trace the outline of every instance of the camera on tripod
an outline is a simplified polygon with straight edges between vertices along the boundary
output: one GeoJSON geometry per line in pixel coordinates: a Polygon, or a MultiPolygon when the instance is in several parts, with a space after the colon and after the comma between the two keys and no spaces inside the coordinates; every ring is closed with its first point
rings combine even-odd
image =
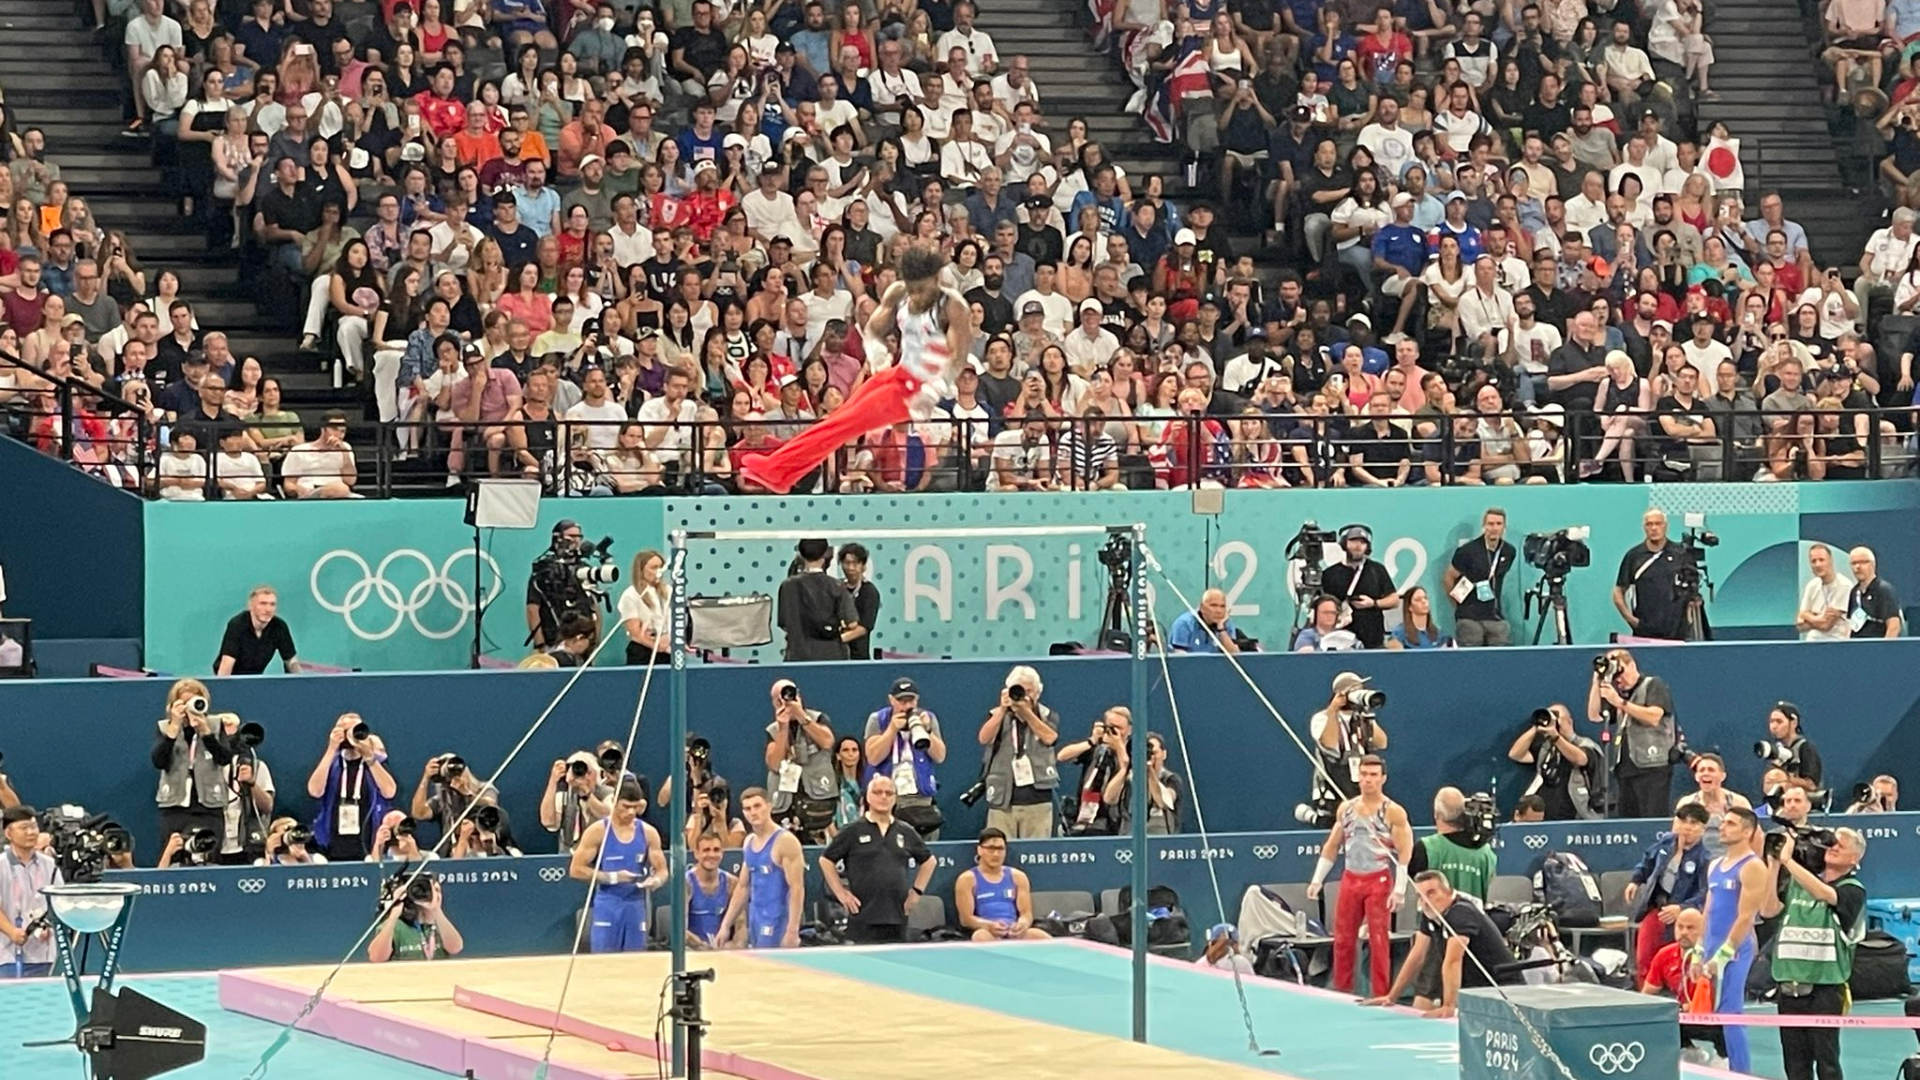
{"type": "Polygon", "coordinates": [[[1300,603],[1304,605],[1321,592],[1326,544],[1337,542],[1334,531],[1322,529],[1315,520],[1306,520],[1288,542],[1283,550],[1283,559],[1296,567],[1295,591],[1300,603]]]}
{"type": "Polygon", "coordinates": [[[1524,538],[1523,556],[1528,564],[1540,570],[1549,577],[1563,576],[1572,569],[1591,566],[1591,549],[1587,542],[1590,536],[1590,526],[1571,526],[1548,533],[1530,533],[1524,538]]]}
{"type": "MultiPolygon", "coordinates": [[[[1706,549],[1718,546],[1721,538],[1705,528],[1705,515],[1700,513],[1687,513],[1684,518],[1686,530],[1679,542],[1689,557],[1675,571],[1675,587],[1684,597],[1697,598],[1705,581],[1706,561],[1706,549]]],[[[1710,582],[1706,587],[1711,590],[1710,582]]]]}

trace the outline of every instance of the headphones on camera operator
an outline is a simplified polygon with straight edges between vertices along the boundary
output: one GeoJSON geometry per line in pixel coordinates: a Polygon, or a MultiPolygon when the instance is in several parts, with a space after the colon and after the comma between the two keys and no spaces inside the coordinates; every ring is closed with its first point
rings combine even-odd
{"type": "Polygon", "coordinates": [[[570,613],[578,613],[593,618],[596,600],[602,608],[612,609],[603,586],[619,581],[619,568],[612,564],[611,550],[614,540],[607,536],[591,546],[583,540],[578,522],[563,518],[554,524],[550,547],[532,562],[530,588],[539,597],[540,625],[529,631],[524,643],[531,644],[537,637],[549,648],[560,643],[554,637],[563,618],[570,613]]]}

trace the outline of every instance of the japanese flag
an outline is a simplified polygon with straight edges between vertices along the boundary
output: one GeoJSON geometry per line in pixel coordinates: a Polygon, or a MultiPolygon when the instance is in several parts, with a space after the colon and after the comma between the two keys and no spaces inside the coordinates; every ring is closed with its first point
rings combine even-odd
{"type": "Polygon", "coordinates": [[[1703,165],[1717,192],[1731,191],[1737,193],[1744,189],[1745,181],[1744,170],[1740,158],[1740,140],[1714,136],[1709,139],[1703,157],[1703,165]]]}

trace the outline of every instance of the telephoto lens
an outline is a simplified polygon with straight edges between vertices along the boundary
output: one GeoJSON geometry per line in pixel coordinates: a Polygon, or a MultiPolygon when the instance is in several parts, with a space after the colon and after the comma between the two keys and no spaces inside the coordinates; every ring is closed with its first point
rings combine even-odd
{"type": "Polygon", "coordinates": [[[590,772],[590,766],[585,762],[577,760],[573,760],[568,763],[568,772],[574,778],[579,779],[586,778],[590,772]]]}
{"type": "Polygon", "coordinates": [[[617,773],[621,771],[624,763],[624,756],[621,750],[616,747],[609,747],[601,752],[597,759],[602,770],[611,773],[617,773]]]}
{"type": "Polygon", "coordinates": [[[1015,684],[1007,688],[1008,696],[1010,701],[1024,701],[1027,693],[1026,688],[1020,684],[1015,684]]]}
{"type": "Polygon", "coordinates": [[[442,761],[442,773],[445,779],[453,780],[465,773],[467,766],[463,759],[456,755],[450,755],[442,761]]]}
{"type": "Polygon", "coordinates": [[[191,695],[186,702],[188,711],[197,715],[203,715],[208,712],[210,705],[208,699],[202,695],[191,695]]]}
{"type": "Polygon", "coordinates": [[[779,694],[780,700],[789,702],[797,701],[799,696],[797,686],[790,683],[781,687],[779,694]]]}
{"type": "Polygon", "coordinates": [[[478,829],[485,832],[497,832],[501,822],[501,812],[496,806],[486,805],[476,809],[473,816],[474,822],[478,829]]]}
{"type": "Polygon", "coordinates": [[[434,885],[434,878],[429,874],[423,873],[412,879],[407,888],[407,898],[414,902],[427,902],[432,900],[434,885]]]}
{"type": "Polygon", "coordinates": [[[402,817],[394,826],[392,832],[396,838],[414,836],[416,829],[416,822],[410,817],[402,817]]]}
{"type": "Polygon", "coordinates": [[[352,740],[357,742],[366,740],[371,734],[369,725],[364,721],[356,723],[350,731],[350,736],[352,740]]]}

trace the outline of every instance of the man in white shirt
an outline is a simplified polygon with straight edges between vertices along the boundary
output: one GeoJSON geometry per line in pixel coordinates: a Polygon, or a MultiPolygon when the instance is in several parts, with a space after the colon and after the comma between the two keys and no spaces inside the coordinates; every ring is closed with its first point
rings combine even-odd
{"type": "Polygon", "coordinates": [[[1098,299],[1089,296],[1078,306],[1079,324],[1065,339],[1063,346],[1070,368],[1084,378],[1091,378],[1093,372],[1104,368],[1121,345],[1113,333],[1102,326],[1104,307],[1098,299]]]}
{"type": "Polygon", "coordinates": [[[622,271],[653,258],[656,249],[651,231],[639,223],[637,201],[633,195],[623,193],[615,197],[613,203],[614,223],[609,232],[613,247],[614,262],[622,271]]]}
{"type": "Polygon", "coordinates": [[[1654,83],[1656,78],[1647,54],[1631,43],[1632,25],[1623,19],[1613,24],[1611,40],[1603,52],[1607,85],[1618,102],[1628,104],[1638,101],[1640,91],[1654,83]]]}
{"type": "Polygon", "coordinates": [[[237,424],[221,432],[219,453],[215,456],[213,471],[214,478],[223,498],[240,500],[271,499],[263,468],[258,456],[251,451],[251,442],[245,428],[237,424]]]}
{"type": "Polygon", "coordinates": [[[1248,398],[1269,379],[1286,373],[1280,362],[1268,352],[1265,327],[1255,326],[1248,330],[1245,341],[1246,352],[1227,360],[1219,383],[1224,390],[1248,398]]]}
{"type": "Polygon", "coordinates": [[[1566,229],[1584,237],[1607,219],[1605,177],[1599,171],[1589,171],[1582,178],[1580,194],[1564,201],[1566,229]]]}
{"type": "MultiPolygon", "coordinates": [[[[1692,337],[1681,346],[1689,364],[1700,372],[1703,382],[1711,381],[1721,362],[1733,359],[1728,346],[1713,337],[1715,326],[1711,319],[1701,318],[1692,322],[1692,337]]],[[[1654,366],[1660,367],[1657,357],[1654,366]]]]}
{"type": "Polygon", "coordinates": [[[1055,291],[1056,265],[1051,262],[1037,263],[1034,272],[1034,287],[1021,294],[1014,302],[1013,310],[1024,313],[1029,301],[1040,303],[1044,315],[1043,327],[1048,331],[1063,336],[1071,332],[1075,319],[1074,305],[1066,296],[1055,291]]]}
{"type": "Polygon", "coordinates": [[[777,236],[795,236],[804,231],[798,219],[793,198],[783,188],[787,168],[779,162],[770,160],[760,168],[757,189],[740,198],[740,206],[747,216],[748,230],[763,244],[769,243],[777,236]]]}
{"type": "Polygon", "coordinates": [[[959,109],[951,115],[949,136],[941,149],[940,164],[941,176],[951,190],[971,192],[981,172],[994,164],[992,150],[974,135],[971,110],[959,109]]]}
{"type": "Polygon", "coordinates": [[[1041,103],[1040,91],[1030,76],[1028,58],[1024,55],[1016,55],[1010,59],[1007,69],[992,79],[992,91],[995,99],[1011,114],[1020,101],[1031,102],[1037,110],[1041,103]]]}
{"type": "MultiPolygon", "coordinates": [[[[1820,316],[1820,335],[1830,340],[1836,339],[1842,334],[1854,331],[1856,320],[1865,320],[1866,306],[1844,287],[1836,272],[1826,272],[1811,280],[1795,305],[1815,304],[1820,316]]],[[[1856,286],[1864,297],[1868,292],[1881,288],[1878,284],[1864,285],[1857,279],[1856,286]]]]}
{"type": "Polygon", "coordinates": [[[919,105],[920,81],[918,75],[902,67],[903,45],[898,39],[885,39],[878,45],[878,66],[867,78],[868,88],[873,104],[872,110],[876,121],[895,127],[899,126],[901,110],[909,105],[919,105]]]}
{"type": "Polygon", "coordinates": [[[832,267],[823,261],[815,261],[810,270],[812,288],[800,297],[807,311],[806,339],[810,342],[821,342],[827,322],[839,320],[851,327],[853,314],[853,300],[850,293],[839,288],[838,276],[832,267]]]}
{"type": "Polygon", "coordinates": [[[1496,261],[1491,255],[1483,253],[1474,262],[1474,286],[1461,295],[1457,309],[1462,335],[1478,343],[1478,354],[1484,356],[1499,356],[1506,350],[1515,316],[1512,296],[1498,286],[1496,278],[1496,261]]]}
{"type": "Polygon", "coordinates": [[[1448,43],[1444,49],[1444,56],[1456,60],[1460,66],[1463,80],[1483,95],[1492,89],[1498,66],[1498,52],[1493,42],[1482,37],[1484,20],[1480,13],[1469,9],[1464,16],[1460,38],[1448,43]]]}
{"type": "MultiPolygon", "coordinates": [[[[1034,105],[1028,101],[1020,101],[1013,108],[1014,126],[1000,136],[994,147],[994,158],[1008,184],[1023,185],[1053,154],[1049,138],[1035,129],[1036,114],[1034,105]]],[[[975,223],[977,227],[986,223],[975,223]]]]}
{"type": "Polygon", "coordinates": [[[992,447],[992,471],[987,478],[987,490],[994,492],[1053,490],[1059,470],[1060,458],[1049,434],[1049,421],[1041,412],[1028,412],[1019,426],[1009,426],[994,437],[992,447]]]}
{"type": "Polygon", "coordinates": [[[1859,320],[1867,319],[1871,301],[1877,295],[1891,296],[1894,282],[1909,266],[1916,246],[1920,246],[1920,235],[1916,235],[1914,224],[1920,215],[1910,208],[1902,207],[1893,212],[1890,226],[1876,230],[1869,238],[1859,264],[1861,272],[1856,282],[1859,320]]]}
{"type": "MultiPolygon", "coordinates": [[[[588,447],[600,451],[610,451],[616,447],[620,425],[627,419],[624,407],[610,397],[606,371],[597,365],[586,369],[582,379],[582,399],[566,410],[564,416],[567,421],[581,421],[588,447]]],[[[571,446],[571,435],[566,442],[571,446]]]]}
{"type": "Polygon", "coordinates": [[[352,447],[346,443],[347,420],[343,412],[333,410],[326,413],[317,439],[294,446],[288,453],[282,465],[283,488],[289,497],[299,499],[337,499],[358,497],[352,489],[358,475],[352,447]]]}
{"type": "Polygon", "coordinates": [[[165,14],[162,0],[139,0],[140,15],[127,23],[124,38],[128,76],[131,81],[136,118],[129,127],[130,132],[140,130],[147,112],[143,83],[145,73],[150,67],[160,46],[170,46],[180,59],[182,47],[182,31],[179,23],[165,14]]]}
{"type": "Polygon", "coordinates": [[[820,76],[817,86],[818,99],[815,103],[815,117],[820,131],[830,134],[841,126],[848,126],[854,134],[856,148],[867,146],[866,136],[859,119],[857,109],[852,102],[838,97],[841,87],[838,75],[829,73],[820,76]]]}
{"type": "Polygon", "coordinates": [[[974,77],[992,76],[997,67],[997,57],[991,37],[974,27],[975,7],[969,0],[962,0],[953,7],[954,28],[939,36],[934,55],[947,56],[957,47],[966,53],[966,73],[974,77]]]}
{"type": "Polygon", "coordinates": [[[1560,330],[1549,323],[1538,321],[1534,299],[1529,293],[1521,292],[1512,296],[1515,320],[1508,351],[1510,362],[1534,382],[1533,400],[1543,397],[1550,356],[1564,344],[1560,330]]]}
{"type": "Polygon", "coordinates": [[[1465,85],[1457,84],[1450,91],[1446,108],[1435,113],[1432,122],[1435,132],[1441,136],[1454,154],[1464,157],[1469,153],[1473,138],[1491,130],[1483,117],[1471,109],[1469,92],[1465,85]]]}
{"type": "Polygon", "coordinates": [[[466,274],[473,252],[485,238],[484,234],[467,220],[468,195],[452,190],[445,199],[446,216],[428,228],[435,272],[450,272],[460,275],[466,274]]]}
{"type": "Polygon", "coordinates": [[[1404,164],[1414,159],[1413,134],[1398,124],[1399,104],[1391,97],[1381,97],[1376,120],[1362,128],[1357,137],[1358,144],[1367,148],[1376,162],[1387,169],[1390,176],[1399,177],[1404,164]]]}
{"type": "Polygon", "coordinates": [[[1815,542],[1809,547],[1808,560],[1812,576],[1803,588],[1794,626],[1804,641],[1830,641],[1845,640],[1851,635],[1847,615],[1852,585],[1837,573],[1833,565],[1831,549],[1826,544],[1815,542]]]}
{"type": "Polygon", "coordinates": [[[642,438],[656,463],[663,466],[681,462],[693,444],[693,426],[698,414],[698,403],[689,398],[691,375],[686,368],[672,368],[666,378],[662,394],[643,403],[635,418],[643,423],[642,438]]]}

